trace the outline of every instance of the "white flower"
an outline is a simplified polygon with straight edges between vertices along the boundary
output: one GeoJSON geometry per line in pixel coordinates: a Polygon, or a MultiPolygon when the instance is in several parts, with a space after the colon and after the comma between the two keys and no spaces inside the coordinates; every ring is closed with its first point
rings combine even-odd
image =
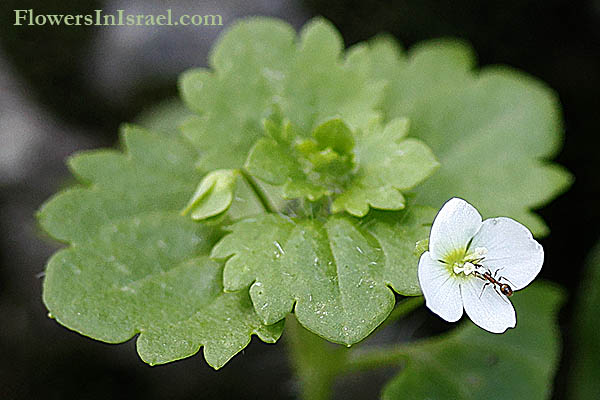
{"type": "Polygon", "coordinates": [[[483,329],[495,333],[501,333],[516,326],[515,310],[506,295],[525,287],[535,278],[541,269],[544,257],[542,246],[534,240],[530,231],[523,225],[509,218],[502,217],[483,220],[478,211],[463,199],[453,198],[444,204],[433,222],[429,242],[429,249],[420,258],[418,269],[419,280],[426,302],[427,307],[447,321],[454,322],[460,319],[464,309],[472,321],[483,329]],[[492,277],[497,283],[490,281],[487,276],[492,277]]]}

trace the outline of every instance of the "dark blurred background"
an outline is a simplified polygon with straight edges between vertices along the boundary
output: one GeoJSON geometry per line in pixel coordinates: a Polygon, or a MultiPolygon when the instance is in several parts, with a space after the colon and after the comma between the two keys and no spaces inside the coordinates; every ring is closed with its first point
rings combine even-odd
{"type": "MultiPolygon", "coordinates": [[[[133,13],[158,13],[170,7],[178,14],[221,14],[226,25],[245,15],[269,15],[283,18],[297,28],[314,15],[324,15],[341,30],[347,46],[387,30],[407,47],[423,39],[452,36],[471,41],[482,64],[509,64],[542,79],[558,92],[564,108],[565,142],[557,161],[574,173],[576,180],[570,191],[539,211],[553,231],[543,242],[547,260],[541,276],[565,287],[571,295],[560,317],[564,343],[563,357],[555,384],[554,399],[565,398],[566,373],[570,364],[572,297],[577,292],[585,257],[600,233],[598,132],[600,101],[600,0],[570,1],[544,0],[467,1],[401,0],[396,1],[288,0],[135,1],[65,0],[25,1],[1,0],[0,11],[0,272],[0,399],[210,398],[214,399],[295,398],[296,386],[286,360],[283,345],[269,346],[256,341],[221,370],[215,373],[200,356],[159,367],[148,367],[138,359],[133,342],[117,346],[99,343],[68,331],[48,318],[40,297],[45,261],[58,246],[38,231],[33,215],[41,203],[70,179],[63,159],[76,150],[115,145],[118,125],[148,111],[155,103],[176,96],[176,76],[189,67],[205,65],[207,52],[223,27],[41,27],[14,26],[14,9],[34,9],[37,14],[57,13],[86,14],[101,8],[107,13],[121,8],[133,13]]],[[[387,372],[365,378],[351,377],[337,389],[338,398],[374,398],[387,372]]],[[[427,313],[416,313],[411,320],[414,327],[434,323],[427,313]]]]}

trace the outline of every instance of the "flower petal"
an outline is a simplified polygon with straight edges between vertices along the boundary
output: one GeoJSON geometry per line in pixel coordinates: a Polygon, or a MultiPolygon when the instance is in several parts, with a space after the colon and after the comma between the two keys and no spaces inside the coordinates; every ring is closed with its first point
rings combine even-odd
{"type": "Polygon", "coordinates": [[[447,321],[454,322],[460,319],[463,313],[463,309],[458,280],[454,278],[446,266],[436,260],[432,259],[429,251],[423,253],[420,259],[418,269],[419,282],[425,298],[427,307],[432,311],[447,321]]]}
{"type": "Polygon", "coordinates": [[[532,236],[531,232],[523,225],[509,218],[501,217],[485,220],[473,240],[471,247],[487,247],[487,253],[482,263],[492,274],[498,271],[497,275],[507,278],[501,282],[510,284],[513,290],[518,290],[528,285],[537,275],[541,270],[544,259],[544,252],[542,247],[532,236]]]}
{"type": "Polygon", "coordinates": [[[471,278],[461,283],[461,294],[465,310],[470,319],[477,325],[486,330],[493,333],[502,333],[508,329],[516,327],[516,314],[513,306],[507,297],[495,291],[491,284],[484,288],[485,281],[477,278],[471,278]]]}
{"type": "Polygon", "coordinates": [[[435,218],[432,227],[430,235],[429,248],[434,259],[441,260],[446,256],[455,251],[465,249],[468,243],[480,228],[482,221],[482,217],[474,207],[464,200],[459,198],[453,198],[444,204],[435,218]]]}

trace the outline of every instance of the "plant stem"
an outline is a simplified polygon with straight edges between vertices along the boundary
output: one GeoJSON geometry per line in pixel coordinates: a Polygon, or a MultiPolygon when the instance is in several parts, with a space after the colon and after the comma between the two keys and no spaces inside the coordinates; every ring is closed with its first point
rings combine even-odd
{"type": "Polygon", "coordinates": [[[415,297],[409,297],[397,303],[395,307],[383,323],[379,325],[376,331],[380,330],[388,325],[393,322],[403,317],[414,310],[421,306],[424,302],[424,296],[417,296],[415,297]]]}
{"type": "Polygon", "coordinates": [[[267,212],[271,213],[275,213],[278,211],[272,205],[267,195],[252,176],[251,176],[243,169],[239,169],[242,175],[257,197],[263,207],[267,212]]]}
{"type": "MultiPolygon", "coordinates": [[[[340,373],[347,373],[360,371],[383,367],[391,365],[396,365],[404,359],[405,359],[408,352],[408,347],[400,345],[387,348],[376,347],[378,348],[361,347],[351,352],[340,369],[340,373]]],[[[424,303],[424,299],[421,295],[417,297],[409,297],[399,302],[394,309],[382,324],[380,324],[374,333],[382,329],[391,323],[403,317],[414,310],[419,307],[424,303]]]]}
{"type": "Polygon", "coordinates": [[[333,383],[340,370],[340,365],[343,365],[348,352],[346,348],[331,343],[310,332],[301,326],[293,315],[289,315],[286,319],[285,329],[290,360],[300,382],[300,398],[304,400],[330,400],[332,396],[333,383]]]}
{"type": "Polygon", "coordinates": [[[344,365],[340,368],[339,373],[344,374],[363,371],[390,366],[396,366],[400,364],[408,357],[409,351],[408,347],[402,345],[386,348],[366,349],[353,352],[345,361],[344,365]]]}
{"type": "MultiPolygon", "coordinates": [[[[333,385],[336,377],[348,373],[361,371],[393,365],[397,365],[405,359],[410,350],[409,346],[401,345],[388,348],[372,348],[362,345],[349,349],[329,342],[303,328],[292,313],[286,319],[285,329],[290,361],[300,382],[300,398],[304,400],[330,400],[333,393],[333,385]]],[[[422,297],[410,297],[400,302],[380,327],[398,319],[419,307],[424,301],[422,297]]]]}

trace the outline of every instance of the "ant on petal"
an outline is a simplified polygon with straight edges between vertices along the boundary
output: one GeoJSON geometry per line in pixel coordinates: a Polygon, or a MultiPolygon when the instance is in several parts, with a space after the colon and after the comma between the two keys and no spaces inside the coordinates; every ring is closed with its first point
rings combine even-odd
{"type": "Polygon", "coordinates": [[[475,276],[485,281],[486,281],[482,289],[482,291],[479,297],[483,294],[483,292],[488,285],[493,285],[494,289],[499,295],[502,294],[507,297],[509,297],[513,294],[513,290],[511,286],[506,283],[502,283],[501,280],[505,280],[511,283],[508,279],[502,276],[497,276],[498,272],[504,268],[497,269],[492,275],[490,271],[481,265],[475,264],[478,269],[474,271],[475,276]]]}

